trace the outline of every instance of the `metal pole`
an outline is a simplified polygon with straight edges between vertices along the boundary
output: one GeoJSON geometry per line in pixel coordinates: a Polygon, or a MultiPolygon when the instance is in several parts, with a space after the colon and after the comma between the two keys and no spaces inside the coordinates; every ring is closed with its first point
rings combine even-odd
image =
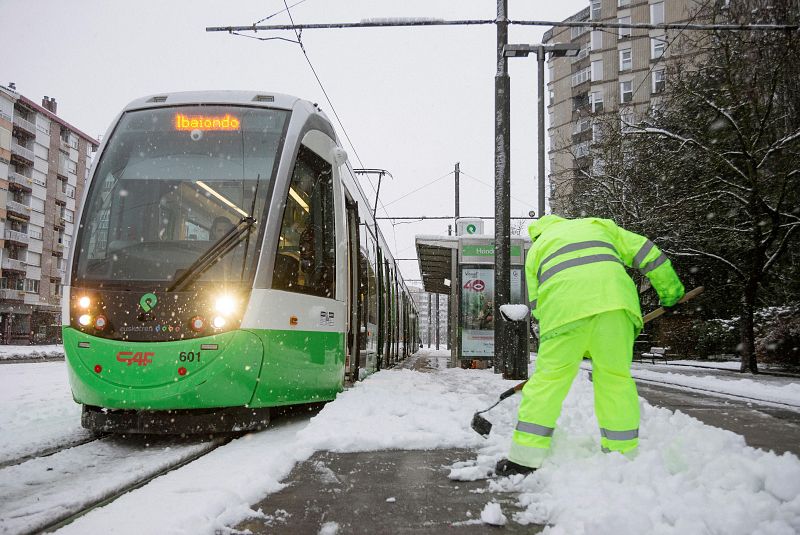
{"type": "Polygon", "coordinates": [[[439,308],[439,293],[436,293],[435,296],[436,319],[435,322],[435,340],[436,350],[440,350],[440,334],[439,315],[440,317],[439,308]]]}
{"type": "Polygon", "coordinates": [[[427,294],[428,306],[428,318],[427,341],[427,347],[430,348],[431,346],[431,325],[432,325],[431,321],[432,317],[431,302],[431,294],[429,293],[427,294]]]}
{"type": "MultiPolygon", "coordinates": [[[[495,253],[494,287],[495,293],[493,316],[494,320],[494,359],[515,357],[509,353],[513,345],[509,338],[510,330],[499,314],[499,307],[510,302],[510,113],[510,82],[507,69],[507,59],[503,54],[503,48],[508,42],[507,0],[497,0],[497,73],[495,79],[495,253]]],[[[518,379],[517,375],[509,375],[508,379],[518,379]]],[[[500,373],[500,367],[495,366],[495,372],[500,373]]]]}
{"type": "Polygon", "coordinates": [[[545,67],[545,51],[544,46],[540,45],[537,48],[538,78],[538,178],[538,212],[536,215],[540,218],[545,215],[545,130],[545,122],[544,118],[545,108],[544,85],[545,67]]]}
{"type": "Polygon", "coordinates": [[[460,215],[460,209],[459,211],[460,202],[459,198],[460,192],[459,179],[460,181],[460,161],[455,164],[454,178],[455,176],[455,216],[456,222],[460,215]]]}

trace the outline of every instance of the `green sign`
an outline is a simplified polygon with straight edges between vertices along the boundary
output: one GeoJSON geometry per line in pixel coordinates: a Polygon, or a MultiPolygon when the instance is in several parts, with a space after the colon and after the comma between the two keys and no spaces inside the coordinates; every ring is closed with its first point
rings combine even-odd
{"type": "Polygon", "coordinates": [[[472,224],[468,224],[466,227],[466,232],[469,234],[474,234],[476,231],[476,225],[472,224]]]}
{"type": "MultiPolygon", "coordinates": [[[[470,257],[494,257],[494,245],[462,245],[462,255],[470,257]]],[[[510,252],[511,256],[519,256],[521,253],[521,247],[518,245],[512,245],[510,248],[510,252]]]]}

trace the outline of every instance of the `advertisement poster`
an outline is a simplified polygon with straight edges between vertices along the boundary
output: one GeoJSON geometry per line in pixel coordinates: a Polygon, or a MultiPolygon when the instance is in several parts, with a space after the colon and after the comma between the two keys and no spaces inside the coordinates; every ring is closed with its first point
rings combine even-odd
{"type": "MultiPolygon", "coordinates": [[[[492,358],[494,354],[494,268],[470,268],[464,267],[462,271],[462,341],[461,346],[462,357],[482,358],[492,358]]],[[[516,303],[522,302],[522,269],[511,269],[511,302],[516,303]]]]}

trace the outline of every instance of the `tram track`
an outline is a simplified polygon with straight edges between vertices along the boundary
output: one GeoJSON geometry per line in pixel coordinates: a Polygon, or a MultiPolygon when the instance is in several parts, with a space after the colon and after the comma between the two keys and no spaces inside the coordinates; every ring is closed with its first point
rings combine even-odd
{"type": "Polygon", "coordinates": [[[20,463],[0,468],[0,533],[29,534],[51,532],[63,527],[99,507],[106,505],[164,475],[184,467],[241,436],[237,434],[189,444],[175,439],[154,438],[152,443],[145,437],[96,437],[81,444],[62,447],[45,455],[31,456],[20,463]]]}
{"type": "Polygon", "coordinates": [[[104,438],[107,434],[98,434],[66,442],[53,446],[46,447],[18,457],[0,462],[0,470],[11,466],[18,465],[33,459],[47,457],[71,448],[81,446],[104,438]]]}

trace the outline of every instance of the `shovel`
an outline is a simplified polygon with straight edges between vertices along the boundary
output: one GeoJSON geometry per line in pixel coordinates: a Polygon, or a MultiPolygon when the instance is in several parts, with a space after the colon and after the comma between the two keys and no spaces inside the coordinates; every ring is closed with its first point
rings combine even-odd
{"type": "MultiPolygon", "coordinates": [[[[471,424],[472,429],[485,438],[488,438],[493,424],[480,414],[487,412],[495,407],[504,400],[522,389],[528,381],[526,380],[503,392],[497,401],[491,406],[474,414],[471,424]]],[[[664,307],[659,307],[643,317],[643,323],[646,323],[665,314],[669,309],[664,307]]],[[[519,314],[517,310],[512,311],[515,313],[504,312],[504,307],[518,307],[521,305],[502,305],[500,309],[501,314],[506,321],[518,321],[519,314]]],[[[704,291],[704,287],[700,286],[686,293],[676,304],[681,304],[699,295],[704,291]]]]}

